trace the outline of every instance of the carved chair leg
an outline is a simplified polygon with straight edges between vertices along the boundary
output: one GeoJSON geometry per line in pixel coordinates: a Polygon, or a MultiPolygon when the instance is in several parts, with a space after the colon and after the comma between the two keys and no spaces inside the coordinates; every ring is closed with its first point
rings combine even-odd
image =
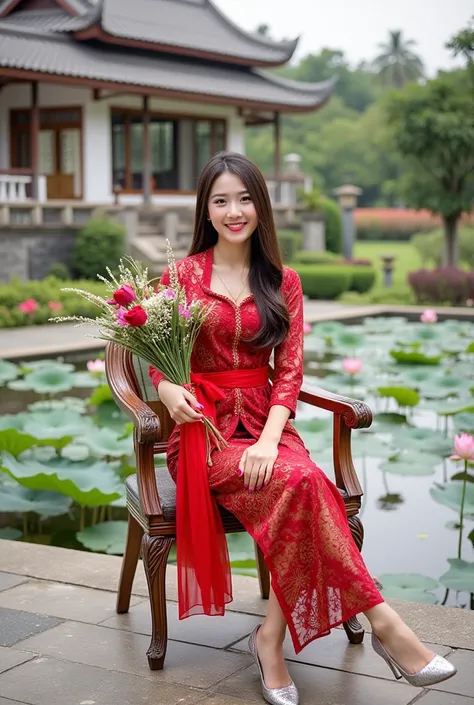
{"type": "Polygon", "coordinates": [[[141,542],[143,535],[143,529],[130,513],[128,519],[128,530],[125,551],[122,562],[121,573],[120,577],[117,597],[116,610],[119,614],[128,612],[130,604],[130,600],[133,582],[140,553],[141,542]]]}
{"type": "MultiPolygon", "coordinates": [[[[364,629],[355,616],[343,624],[346,634],[351,644],[361,644],[364,638],[364,629]]],[[[364,534],[364,529],[361,520],[356,516],[350,516],[348,520],[353,538],[360,552],[362,549],[364,534]]]]}
{"type": "Polygon", "coordinates": [[[257,543],[255,541],[255,551],[258,573],[260,588],[261,595],[262,599],[268,599],[270,590],[270,577],[268,569],[264,559],[263,553],[257,543]]]}
{"type": "Polygon", "coordinates": [[[152,620],[152,633],[150,645],[147,654],[150,670],[162,670],[166,654],[167,639],[166,583],[165,583],[167,559],[174,540],[172,537],[155,537],[144,534],[142,542],[142,556],[148,585],[152,620]]]}

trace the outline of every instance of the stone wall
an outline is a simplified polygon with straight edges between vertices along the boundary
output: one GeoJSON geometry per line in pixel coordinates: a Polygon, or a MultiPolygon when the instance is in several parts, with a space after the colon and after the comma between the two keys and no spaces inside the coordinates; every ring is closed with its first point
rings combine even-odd
{"type": "Polygon", "coordinates": [[[33,230],[16,227],[0,229],[0,283],[8,283],[12,277],[18,277],[23,280],[34,279],[44,279],[53,263],[62,263],[70,267],[72,251],[77,229],[66,226],[49,230],[43,227],[41,234],[33,230]]]}

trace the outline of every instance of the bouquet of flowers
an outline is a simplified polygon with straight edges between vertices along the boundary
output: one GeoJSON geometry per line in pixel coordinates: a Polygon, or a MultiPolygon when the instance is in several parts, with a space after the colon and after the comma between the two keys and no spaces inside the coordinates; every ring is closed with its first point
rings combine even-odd
{"type": "MultiPolygon", "coordinates": [[[[111,296],[104,298],[83,290],[68,288],[63,290],[74,292],[96,305],[102,311],[95,319],[81,316],[59,317],[50,320],[57,322],[74,321],[84,325],[95,325],[99,330],[99,334],[93,337],[116,343],[143,359],[156,368],[172,383],[183,386],[193,391],[191,380],[191,355],[195,341],[211,307],[197,300],[187,301],[184,289],[179,284],[175,259],[169,242],[167,240],[167,250],[170,280],[170,286],[155,284],[148,277],[148,270],[129,256],[121,259],[116,277],[107,267],[108,278],[97,275],[106,285],[111,296]]],[[[206,432],[207,459],[210,464],[210,448],[212,442],[220,450],[228,445],[210,418],[203,416],[206,432]]]]}

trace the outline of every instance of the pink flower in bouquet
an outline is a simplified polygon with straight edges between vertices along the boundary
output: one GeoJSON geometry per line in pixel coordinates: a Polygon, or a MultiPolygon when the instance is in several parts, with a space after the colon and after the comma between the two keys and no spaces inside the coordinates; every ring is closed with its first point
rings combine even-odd
{"type": "Polygon", "coordinates": [[[451,456],[451,459],[456,460],[474,461],[474,437],[469,434],[465,433],[461,433],[460,435],[456,435],[454,443],[456,452],[456,455],[451,456]]]}
{"type": "Polygon", "coordinates": [[[125,323],[133,327],[139,327],[143,326],[146,322],[148,317],[146,312],[141,306],[137,305],[128,310],[124,312],[123,317],[125,323]]]}
{"type": "Polygon", "coordinates": [[[190,317],[190,313],[188,309],[182,304],[179,304],[179,313],[183,318],[187,319],[190,317]]]}
{"type": "Polygon", "coordinates": [[[30,314],[36,311],[39,307],[39,306],[38,302],[34,299],[31,298],[24,301],[18,305],[18,309],[27,314],[30,314]]]}
{"type": "Polygon", "coordinates": [[[356,375],[360,373],[362,369],[362,361],[357,358],[346,358],[342,361],[342,365],[345,372],[350,375],[356,375]]]}
{"type": "Polygon", "coordinates": [[[423,313],[420,318],[421,322],[426,323],[436,323],[438,319],[436,311],[432,309],[426,309],[423,313]]]}
{"type": "Polygon", "coordinates": [[[305,322],[303,326],[303,331],[304,335],[307,335],[311,333],[312,331],[312,326],[308,323],[305,322]]]}
{"type": "Polygon", "coordinates": [[[126,310],[122,309],[118,309],[115,315],[120,326],[120,327],[124,327],[127,325],[127,321],[125,318],[126,310]]]}
{"type": "Polygon", "coordinates": [[[48,303],[48,307],[49,307],[51,311],[59,311],[63,308],[63,304],[61,302],[49,301],[48,303]]]}
{"type": "Polygon", "coordinates": [[[169,289],[169,288],[164,291],[164,297],[170,300],[174,300],[176,298],[176,294],[173,289],[169,289]]]}
{"type": "Polygon", "coordinates": [[[135,292],[131,286],[127,285],[122,285],[119,289],[114,292],[113,297],[113,301],[117,304],[121,306],[127,306],[131,303],[136,300],[136,296],[135,292]]]}
{"type": "Polygon", "coordinates": [[[100,359],[95,359],[97,360],[89,360],[87,363],[87,368],[89,372],[105,373],[105,361],[100,359]]]}

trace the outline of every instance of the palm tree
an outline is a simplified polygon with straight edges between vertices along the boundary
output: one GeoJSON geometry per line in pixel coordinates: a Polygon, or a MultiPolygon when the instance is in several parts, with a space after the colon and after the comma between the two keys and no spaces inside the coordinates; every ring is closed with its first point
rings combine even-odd
{"type": "Polygon", "coordinates": [[[405,40],[402,35],[402,31],[389,31],[389,40],[385,43],[380,43],[381,54],[377,56],[373,62],[373,67],[383,85],[395,88],[401,88],[405,83],[419,79],[424,76],[424,68],[423,63],[419,56],[412,50],[416,43],[414,40],[405,40]]]}

